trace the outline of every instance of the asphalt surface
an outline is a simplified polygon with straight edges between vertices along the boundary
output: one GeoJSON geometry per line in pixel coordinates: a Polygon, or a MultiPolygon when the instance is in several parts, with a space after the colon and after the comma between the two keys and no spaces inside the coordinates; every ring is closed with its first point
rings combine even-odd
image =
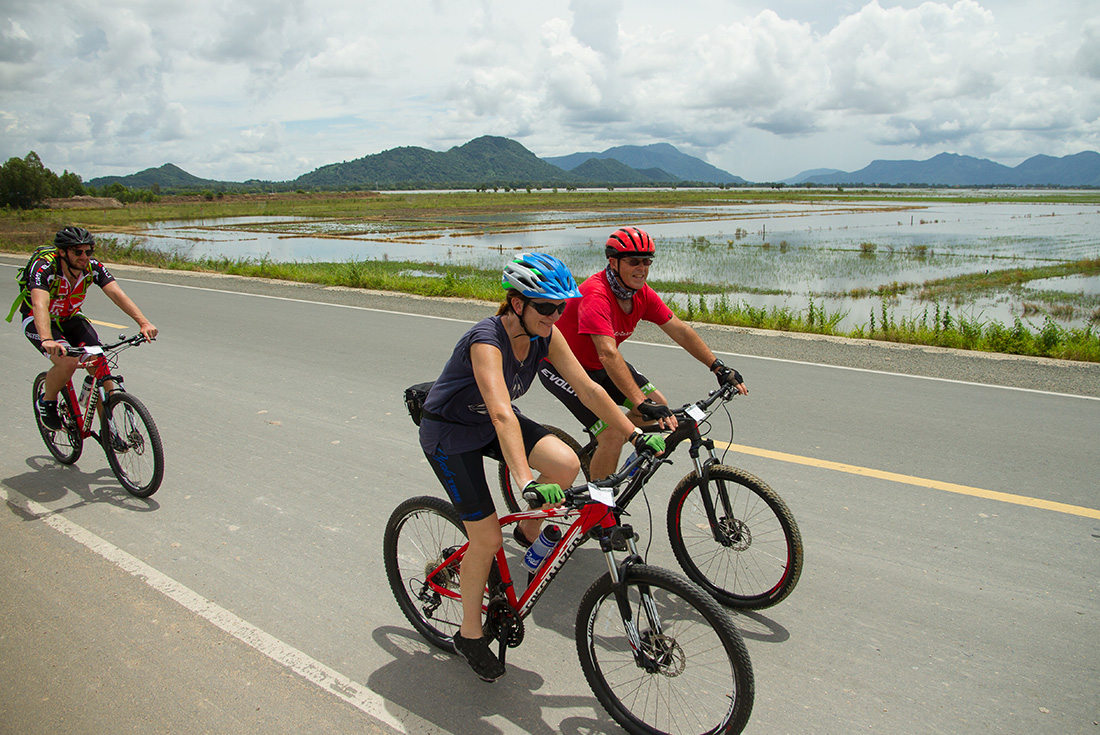
{"type": "MultiPolygon", "coordinates": [[[[0,516],[0,733],[619,732],[578,679],[571,644],[570,598],[584,589],[557,582],[533,619],[538,630],[513,657],[507,679],[487,689],[454,660],[424,649],[395,610],[373,554],[385,514],[403,496],[433,492],[416,460],[415,439],[396,395],[442,360],[466,325],[492,311],[487,304],[120,267],[112,268],[164,331],[164,340],[126,362],[128,385],[152,407],[170,451],[165,488],[148,501],[134,502],[114,487],[98,447],[89,446],[75,471],[60,468],[45,455],[21,398],[39,362],[12,326],[0,337],[4,423],[0,481],[9,512],[0,516]],[[187,299],[127,280],[218,290],[187,299]],[[310,302],[380,310],[374,313],[309,307],[310,302]],[[406,313],[440,317],[411,324],[406,313]],[[256,294],[273,300],[233,298],[232,293],[256,294]]],[[[898,483],[743,455],[737,462],[780,488],[801,524],[809,561],[797,591],[776,609],[738,618],[758,675],[757,704],[747,732],[1096,732],[1099,637],[1096,565],[1100,520],[923,488],[906,493],[898,483]]],[[[700,326],[704,340],[745,373],[753,394],[737,410],[749,444],[1062,503],[1084,511],[1097,506],[1099,403],[1069,396],[1100,397],[1100,366],[700,326]]],[[[671,376],[663,360],[663,332],[644,330],[632,346],[656,372],[671,376]]],[[[692,396],[704,386],[693,372],[670,387],[692,396]]],[[[539,417],[553,410],[545,397],[530,395],[539,417]]],[[[123,321],[100,301],[93,316],[123,321]]],[[[25,256],[0,257],[0,263],[22,264],[25,256]]]]}

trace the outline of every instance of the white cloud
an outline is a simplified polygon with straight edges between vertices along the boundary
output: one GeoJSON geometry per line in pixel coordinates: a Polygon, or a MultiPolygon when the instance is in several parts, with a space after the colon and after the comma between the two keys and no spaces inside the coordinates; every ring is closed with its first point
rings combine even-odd
{"type": "Polygon", "coordinates": [[[170,161],[202,177],[288,179],[325,164],[408,144],[442,150],[483,134],[512,136],[540,156],[666,141],[747,179],[780,179],[807,168],[861,168],[873,158],[921,158],[947,150],[1010,161],[1038,153],[1061,155],[1100,147],[1100,25],[1085,3],[1040,3],[1036,0],[874,0],[868,3],[811,4],[802,0],[698,0],[686,6],[646,0],[550,0],[534,5],[493,0],[379,6],[330,0],[192,0],[184,5],[59,0],[49,3],[7,3],[0,11],[0,158],[38,151],[46,165],[90,177],[131,172],[170,161]]]}

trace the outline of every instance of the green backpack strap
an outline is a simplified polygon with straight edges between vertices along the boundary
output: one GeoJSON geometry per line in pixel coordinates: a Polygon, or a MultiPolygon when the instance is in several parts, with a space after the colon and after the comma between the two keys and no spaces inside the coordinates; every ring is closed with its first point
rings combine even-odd
{"type": "Polygon", "coordinates": [[[20,291],[12,305],[8,315],[5,320],[7,322],[11,322],[16,311],[19,305],[29,293],[25,288],[20,291]]]}
{"type": "Polygon", "coordinates": [[[30,267],[37,260],[41,258],[51,259],[56,263],[57,249],[52,243],[40,246],[34,250],[26,265],[17,273],[16,280],[20,290],[13,303],[5,321],[10,323],[21,302],[27,299],[29,304],[29,292],[28,283],[30,267]]]}

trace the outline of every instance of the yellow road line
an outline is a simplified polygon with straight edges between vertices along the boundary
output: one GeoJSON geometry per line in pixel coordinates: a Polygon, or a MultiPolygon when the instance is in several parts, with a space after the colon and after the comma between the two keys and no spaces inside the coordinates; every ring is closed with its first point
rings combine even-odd
{"type": "MultiPolygon", "coordinates": [[[[831,470],[894,482],[1031,507],[1043,509],[1095,519],[1100,519],[1100,510],[961,485],[889,472],[824,460],[795,455],[737,444],[725,444],[731,450],[741,453],[786,462],[831,470]]],[[[717,446],[725,443],[716,442],[717,446]]]]}
{"type": "Polygon", "coordinates": [[[90,322],[96,325],[110,328],[121,329],[127,329],[126,325],[119,325],[107,322],[100,321],[92,319],[89,319],[90,322]]]}

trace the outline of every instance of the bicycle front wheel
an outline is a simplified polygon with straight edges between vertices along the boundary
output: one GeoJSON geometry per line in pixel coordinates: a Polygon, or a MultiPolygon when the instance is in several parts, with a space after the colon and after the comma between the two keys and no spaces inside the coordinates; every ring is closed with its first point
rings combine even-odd
{"type": "Polygon", "coordinates": [[[697,473],[693,472],[681,480],[670,499],[667,520],[669,538],[674,554],[687,576],[725,605],[742,609],[763,609],[779,603],[792,592],[799,578],[803,562],[802,540],[793,516],[783,500],[764,482],[748,472],[724,465],[710,467],[708,484],[704,486],[697,473]],[[707,498],[713,505],[717,525],[713,529],[704,505],[707,498]]]}
{"type": "Polygon", "coordinates": [[[432,580],[436,586],[459,594],[459,565],[438,569],[443,562],[467,542],[463,524],[457,511],[449,502],[429,495],[405,500],[391,514],[385,530],[383,545],[384,564],[389,584],[403,614],[420,634],[431,644],[450,653],[454,653],[453,638],[462,623],[461,598],[447,596],[433,589],[425,580],[434,572],[432,580]]]}
{"type": "Polygon", "coordinates": [[[38,429],[47,448],[56,460],[67,465],[75,463],[81,455],[83,446],[83,436],[72,408],[69,403],[68,390],[62,389],[58,395],[58,412],[63,428],[59,430],[50,429],[43,424],[38,414],[37,403],[43,394],[46,373],[42,372],[35,379],[32,392],[32,407],[38,429]]]}
{"type": "Polygon", "coordinates": [[[142,402],[129,393],[115,392],[108,396],[105,410],[101,415],[100,440],[111,469],[123,487],[131,494],[137,497],[149,497],[158,490],[163,478],[164,458],[161,437],[149,411],[142,402]]]}
{"type": "Polygon", "coordinates": [[[611,716],[628,732],[636,734],[697,735],[701,733],[741,733],[750,716],[754,697],[754,683],[750,660],[743,642],[727,613],[700,588],[668,570],[639,564],[626,567],[622,585],[616,588],[609,573],[597,580],[584,595],[579,608],[575,634],[581,667],[594,693],[611,716]],[[636,651],[631,640],[634,634],[638,647],[636,651]]]}
{"type": "MultiPolygon", "coordinates": [[[[527,505],[522,498],[522,488],[514,481],[506,464],[501,462],[499,466],[499,480],[502,496],[508,509],[512,513],[527,509],[527,505]]],[[[589,464],[590,456],[583,455],[583,448],[572,436],[562,429],[549,425],[542,425],[546,429],[569,447],[581,459],[581,470],[586,481],[590,480],[589,473],[589,464]]]]}

